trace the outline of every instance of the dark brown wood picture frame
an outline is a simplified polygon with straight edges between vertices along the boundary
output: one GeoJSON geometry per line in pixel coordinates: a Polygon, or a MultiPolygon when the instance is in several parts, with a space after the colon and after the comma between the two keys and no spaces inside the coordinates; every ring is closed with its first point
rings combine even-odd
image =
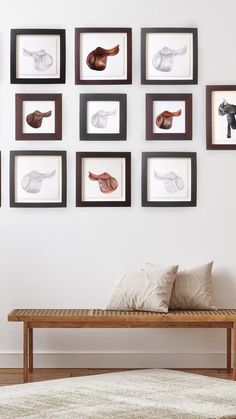
{"type": "MultiPolygon", "coordinates": [[[[131,152],[77,152],[76,155],[76,206],[79,207],[130,207],[131,205],[131,152]],[[92,200],[85,200],[83,196],[83,190],[84,188],[83,183],[84,159],[108,159],[109,162],[113,159],[120,159],[125,160],[125,164],[124,173],[125,178],[123,181],[123,186],[125,190],[123,191],[124,199],[120,200],[92,200]]],[[[108,178],[105,166],[100,172],[95,175],[104,175],[103,178],[108,178]]],[[[102,181],[102,176],[99,176],[101,180],[102,181]]],[[[99,188],[99,183],[97,184],[98,188],[99,188]]],[[[117,180],[113,178],[113,180],[117,180]]]]}
{"type": "MultiPolygon", "coordinates": [[[[181,207],[196,206],[197,184],[197,175],[196,156],[196,152],[143,152],[142,155],[142,206],[147,207],[181,207]],[[150,200],[148,190],[148,183],[151,170],[149,170],[149,159],[156,159],[154,158],[163,159],[161,158],[174,159],[191,159],[191,167],[190,171],[191,175],[190,188],[190,200],[178,200],[178,198],[172,201],[168,200],[150,200]]],[[[158,177],[163,182],[174,182],[172,187],[178,186],[177,177],[174,179],[175,172],[170,172],[168,173],[163,173],[163,175],[158,177]]],[[[170,191],[171,185],[167,185],[170,191]]]]}
{"type": "MultiPolygon", "coordinates": [[[[118,84],[132,84],[132,28],[90,28],[84,27],[86,28],[76,28],[75,31],[75,84],[86,84],[84,85],[93,84],[109,85],[118,84]],[[81,37],[85,34],[94,34],[96,40],[96,34],[104,34],[109,33],[113,34],[118,33],[122,33],[126,34],[127,40],[126,65],[126,78],[113,78],[109,77],[106,79],[99,78],[101,75],[102,71],[97,71],[98,78],[93,78],[87,79],[83,77],[81,69],[83,64],[81,56],[81,37]]],[[[102,45],[98,45],[94,48],[102,48],[102,45]]],[[[115,46],[112,44],[111,48],[115,46]]]]}
{"type": "MultiPolygon", "coordinates": [[[[122,141],[126,140],[127,124],[127,94],[80,94],[80,141],[122,141]],[[119,114],[118,112],[119,120],[119,133],[105,132],[100,128],[100,132],[92,133],[88,133],[88,124],[89,120],[88,115],[88,102],[99,102],[102,101],[107,102],[109,107],[109,102],[119,102],[119,114]]],[[[97,110],[99,112],[99,106],[97,110]]]]}
{"type": "MultiPolygon", "coordinates": [[[[26,141],[45,140],[49,141],[54,140],[62,140],[62,94],[15,94],[15,139],[21,141],[26,141]],[[24,119],[23,110],[23,106],[25,101],[51,101],[55,102],[55,132],[49,132],[51,133],[43,132],[37,132],[37,128],[34,128],[36,132],[28,133],[23,132],[23,117],[24,119]]],[[[41,109],[32,109],[32,112],[39,111],[41,109]]],[[[43,125],[43,119],[42,122],[43,125]]]]}
{"type": "Polygon", "coordinates": [[[61,84],[65,83],[66,65],[66,51],[65,29],[11,29],[11,47],[10,78],[11,84],[61,84]],[[59,45],[60,53],[58,61],[59,67],[58,77],[40,77],[40,73],[37,77],[24,77],[19,76],[17,69],[18,64],[17,62],[18,50],[17,52],[18,45],[17,38],[21,36],[36,36],[34,35],[49,36],[59,36],[60,40],[59,45]]]}
{"type": "MultiPolygon", "coordinates": [[[[38,150],[24,151],[10,151],[10,207],[66,207],[67,197],[67,182],[66,165],[67,167],[66,158],[66,151],[44,151],[38,150]],[[39,202],[41,201],[36,199],[36,202],[18,201],[16,198],[16,190],[17,192],[16,183],[17,170],[16,167],[16,159],[19,157],[24,157],[29,158],[33,156],[58,157],[62,158],[61,159],[61,168],[60,181],[58,187],[58,189],[60,185],[60,192],[61,198],[59,202],[53,202],[49,200],[48,202],[39,202]]],[[[33,182],[37,174],[35,171],[26,174],[27,175],[31,175],[33,182]]],[[[27,185],[30,185],[30,177],[27,185]]],[[[43,175],[43,173],[37,173],[39,175],[43,175]]],[[[33,191],[30,192],[34,192],[33,195],[35,195],[35,190],[33,191]]],[[[44,178],[49,177],[48,175],[44,178]]],[[[22,186],[22,180],[21,183],[22,186]]]]}
{"type": "MultiPolygon", "coordinates": [[[[197,28],[168,28],[142,28],[141,31],[141,84],[178,84],[182,85],[187,84],[198,84],[198,32],[197,28]],[[166,77],[165,79],[164,75],[168,75],[169,69],[165,68],[161,77],[159,79],[158,77],[152,78],[148,76],[147,65],[147,52],[150,48],[147,48],[147,36],[150,34],[176,34],[190,34],[192,37],[191,66],[191,74],[188,78],[180,77],[179,76],[174,78],[166,77]]],[[[168,48],[168,45],[162,45],[163,48],[168,48]]]]}
{"type": "MultiPolygon", "coordinates": [[[[173,93],[169,94],[154,94],[146,94],[146,140],[158,140],[162,141],[177,140],[192,140],[192,94],[177,94],[173,93]],[[185,129],[183,133],[176,132],[176,133],[168,131],[167,126],[171,127],[175,121],[175,117],[169,116],[161,116],[164,128],[159,131],[161,132],[153,132],[154,119],[158,116],[156,115],[154,116],[153,110],[153,106],[155,101],[167,101],[171,102],[178,101],[185,101],[185,129]]],[[[163,109],[164,113],[166,111],[170,112],[170,109],[163,109]]]]}
{"type": "MultiPolygon", "coordinates": [[[[206,148],[209,150],[236,150],[236,136],[235,139],[235,143],[230,143],[232,136],[231,127],[228,121],[227,116],[230,112],[229,111],[229,106],[223,105],[224,101],[231,105],[236,106],[236,100],[234,97],[235,104],[232,104],[232,101],[229,96],[230,91],[234,92],[234,96],[236,93],[236,85],[207,85],[206,88],[206,148]],[[220,134],[222,137],[222,142],[216,141],[214,137],[213,130],[214,125],[213,120],[214,115],[217,115],[217,118],[223,122],[223,117],[225,120],[225,128],[224,135],[220,134]],[[215,114],[213,108],[214,104],[213,95],[218,93],[216,92],[222,92],[221,99],[215,107],[215,114]],[[219,112],[219,106],[221,106],[221,112],[219,112]],[[223,135],[226,137],[223,141],[223,135]]],[[[234,112],[231,114],[235,116],[234,112]]]]}

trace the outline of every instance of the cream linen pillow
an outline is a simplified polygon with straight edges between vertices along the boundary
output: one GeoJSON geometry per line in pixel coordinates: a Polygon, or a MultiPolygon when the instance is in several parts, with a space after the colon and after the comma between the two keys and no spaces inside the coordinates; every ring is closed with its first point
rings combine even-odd
{"type": "Polygon", "coordinates": [[[137,310],[161,312],[167,313],[171,292],[178,268],[178,266],[171,266],[169,267],[157,267],[151,271],[147,271],[143,269],[126,270],[119,272],[118,276],[119,280],[114,289],[106,309],[113,310],[137,310]]]}
{"type": "MultiPolygon", "coordinates": [[[[170,300],[169,309],[190,309],[211,310],[215,310],[216,308],[213,303],[212,298],[212,270],[213,262],[209,263],[201,266],[186,270],[182,270],[178,271],[174,284],[170,300]]],[[[156,269],[157,265],[146,263],[145,266],[145,270],[147,271],[156,269]]]]}

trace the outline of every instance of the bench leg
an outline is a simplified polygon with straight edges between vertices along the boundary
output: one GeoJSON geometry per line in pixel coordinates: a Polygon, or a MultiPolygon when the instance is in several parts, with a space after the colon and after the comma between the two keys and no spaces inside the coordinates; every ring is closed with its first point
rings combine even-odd
{"type": "Polygon", "coordinates": [[[236,322],[234,322],[233,333],[233,337],[234,341],[233,346],[233,380],[236,380],[236,322]]]}
{"type": "Polygon", "coordinates": [[[29,371],[32,372],[33,370],[33,328],[29,328],[29,371]]]}
{"type": "Polygon", "coordinates": [[[231,335],[232,337],[231,329],[232,328],[227,328],[227,373],[231,373],[231,358],[232,342],[231,335]]]}
{"type": "Polygon", "coordinates": [[[28,382],[28,374],[29,356],[29,330],[27,322],[24,322],[23,343],[23,374],[24,382],[28,382]]]}

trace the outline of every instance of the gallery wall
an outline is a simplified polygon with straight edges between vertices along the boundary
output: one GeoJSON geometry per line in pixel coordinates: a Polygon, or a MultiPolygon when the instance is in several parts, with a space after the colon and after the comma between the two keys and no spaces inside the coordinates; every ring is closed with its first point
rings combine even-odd
{"type": "MultiPolygon", "coordinates": [[[[2,205],[0,209],[0,320],[1,326],[0,349],[0,367],[21,366],[22,340],[22,325],[7,322],[7,313],[14,308],[68,308],[101,308],[105,306],[115,281],[116,272],[122,268],[139,266],[145,262],[164,264],[179,263],[182,269],[214,260],[213,277],[213,293],[217,307],[234,308],[236,288],[236,196],[235,187],[236,167],[236,150],[206,150],[205,126],[205,86],[209,84],[236,84],[236,54],[234,50],[236,4],[234,0],[227,0],[227,6],[220,0],[198,1],[180,0],[136,2],[132,1],[86,0],[65,2],[61,0],[42,0],[36,8],[29,0],[11,0],[2,4],[0,22],[0,54],[1,58],[0,77],[0,149],[2,153],[2,205]],[[74,84],[74,27],[133,27],[133,85],[83,86],[74,84]],[[197,85],[140,85],[140,27],[198,27],[199,55],[199,81],[197,85]],[[67,150],[67,208],[9,208],[9,150],[67,150]],[[76,151],[119,151],[132,153],[131,206],[122,208],[75,208],[75,155],[76,151]],[[66,28],[66,85],[10,85],[10,32],[11,28],[66,28]],[[141,155],[142,151],[172,151],[197,152],[197,206],[182,208],[153,208],[141,206],[141,155]],[[127,93],[127,142],[79,142],[79,93],[127,93]],[[145,141],[145,93],[193,93],[193,140],[173,142],[145,141]],[[62,93],[62,124],[63,140],[59,142],[15,142],[15,93],[62,93]]],[[[210,330],[40,330],[35,332],[36,366],[136,367],[223,366],[225,346],[224,331],[210,330]]]]}

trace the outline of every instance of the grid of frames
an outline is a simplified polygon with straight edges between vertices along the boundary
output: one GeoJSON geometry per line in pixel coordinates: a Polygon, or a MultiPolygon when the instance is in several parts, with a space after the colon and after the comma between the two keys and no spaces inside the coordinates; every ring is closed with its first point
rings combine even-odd
{"type": "MultiPolygon", "coordinates": [[[[88,141],[88,151],[76,152],[76,206],[131,206],[131,151],[126,148],[118,152],[112,151],[112,141],[125,142],[127,138],[127,115],[128,103],[125,85],[132,84],[132,28],[81,27],[75,29],[75,85],[94,85],[94,93],[80,93],[79,126],[80,141],[88,141]],[[122,85],[121,93],[112,93],[109,85],[122,85]],[[99,151],[99,142],[110,144],[107,152],[99,151]],[[97,85],[103,85],[105,92],[95,90],[97,85]],[[95,150],[91,144],[96,144],[95,150]]],[[[146,94],[146,141],[157,147],[156,151],[142,152],[142,170],[141,174],[142,194],[142,206],[168,206],[172,207],[197,205],[197,157],[195,152],[177,151],[179,142],[193,140],[192,117],[192,94],[188,92],[178,91],[178,85],[198,84],[198,30],[194,28],[141,28],[141,85],[171,85],[174,90],[170,93],[160,93],[153,91],[146,94]],[[166,152],[159,151],[158,146],[165,144],[166,152]],[[177,143],[173,151],[172,143],[177,143]]],[[[10,152],[10,207],[66,207],[66,150],[48,149],[46,147],[42,150],[14,150],[10,152]]],[[[10,78],[12,84],[52,84],[66,83],[66,34],[64,29],[37,29],[11,29],[11,61],[10,78]]],[[[59,144],[63,139],[63,129],[62,125],[63,113],[62,94],[54,92],[41,94],[32,91],[15,94],[15,140],[30,143],[43,140],[45,144],[59,144]]],[[[236,86],[206,86],[207,149],[236,149],[235,121],[236,107],[236,86]]]]}

